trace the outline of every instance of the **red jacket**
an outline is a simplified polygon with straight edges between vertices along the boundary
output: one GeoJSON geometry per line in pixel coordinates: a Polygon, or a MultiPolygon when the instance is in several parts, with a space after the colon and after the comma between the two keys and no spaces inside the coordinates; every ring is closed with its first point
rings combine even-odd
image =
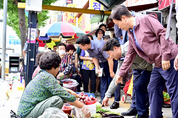
{"type": "Polygon", "coordinates": [[[151,15],[146,15],[139,17],[134,17],[136,18],[136,22],[135,29],[134,31],[138,42],[140,46],[143,51],[140,51],[140,50],[136,48],[134,37],[132,33],[133,32],[128,31],[129,42],[128,51],[125,58],[120,70],[119,75],[119,76],[123,77],[129,69],[133,62],[135,58],[136,54],[138,54],[141,58],[145,59],[148,63],[155,63],[155,67],[161,68],[162,66],[162,62],[163,60],[166,61],[174,59],[178,53],[178,48],[174,42],[170,38],[166,40],[165,41],[165,36],[166,32],[164,28],[160,22],[159,22],[155,16],[151,15]]]}

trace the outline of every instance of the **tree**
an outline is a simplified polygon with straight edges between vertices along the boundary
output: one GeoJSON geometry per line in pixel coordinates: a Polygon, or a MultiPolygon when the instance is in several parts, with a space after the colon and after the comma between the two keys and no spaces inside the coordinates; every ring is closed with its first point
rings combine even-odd
{"type": "MultiPolygon", "coordinates": [[[[25,10],[23,9],[18,9],[18,2],[25,2],[25,0],[8,0],[7,15],[7,25],[8,25],[13,28],[13,29],[21,40],[21,49],[23,49],[26,39],[27,26],[28,20],[27,16],[25,14],[25,10]]],[[[47,17],[48,11],[43,11],[37,15],[38,21],[38,23],[39,27],[43,27],[46,23],[46,21],[49,17],[48,15],[47,17]]],[[[55,2],[58,0],[43,0],[43,5],[50,5],[50,4],[55,2]]],[[[3,9],[3,0],[0,0],[0,9],[3,9]]]]}

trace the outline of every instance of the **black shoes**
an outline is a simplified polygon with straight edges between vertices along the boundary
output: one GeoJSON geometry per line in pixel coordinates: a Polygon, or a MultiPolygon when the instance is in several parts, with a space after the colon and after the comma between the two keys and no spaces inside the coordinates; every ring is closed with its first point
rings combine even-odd
{"type": "Polygon", "coordinates": [[[124,116],[133,116],[137,114],[137,110],[134,108],[129,108],[126,112],[122,112],[121,115],[124,116]]]}
{"type": "Polygon", "coordinates": [[[171,105],[167,104],[166,105],[163,101],[162,107],[165,108],[171,108],[171,105]]]}
{"type": "Polygon", "coordinates": [[[134,117],[132,118],[149,118],[149,116],[148,115],[144,116],[138,115],[138,114],[134,117]]]}
{"type": "Polygon", "coordinates": [[[115,109],[119,108],[119,103],[115,102],[114,101],[110,108],[111,109],[115,109]]]}

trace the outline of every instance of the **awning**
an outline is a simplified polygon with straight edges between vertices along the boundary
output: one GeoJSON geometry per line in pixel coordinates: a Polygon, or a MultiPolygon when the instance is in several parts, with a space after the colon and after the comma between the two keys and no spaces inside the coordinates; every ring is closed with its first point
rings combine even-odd
{"type": "Polygon", "coordinates": [[[105,9],[109,11],[110,10],[116,5],[121,4],[126,0],[95,0],[102,4],[105,8],[105,9]]]}
{"type": "MultiPolygon", "coordinates": [[[[148,4],[136,6],[126,7],[130,10],[131,12],[131,10],[136,12],[145,10],[153,8],[158,7],[158,2],[154,3],[148,4]]],[[[100,22],[101,18],[101,15],[94,15],[91,19],[91,23],[95,23],[100,22]]],[[[104,19],[105,22],[108,17],[107,14],[104,19]]],[[[110,26],[110,25],[109,24],[109,26],[110,26]]]]}
{"type": "Polygon", "coordinates": [[[134,6],[126,7],[130,10],[132,10],[136,12],[145,10],[153,8],[158,7],[158,2],[154,3],[142,5],[134,6]]]}

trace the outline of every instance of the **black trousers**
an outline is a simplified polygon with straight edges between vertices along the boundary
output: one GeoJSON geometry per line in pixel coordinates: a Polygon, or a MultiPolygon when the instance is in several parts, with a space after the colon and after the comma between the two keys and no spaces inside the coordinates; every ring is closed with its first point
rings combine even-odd
{"type": "Polygon", "coordinates": [[[96,77],[95,70],[88,70],[82,69],[82,76],[84,88],[84,92],[88,92],[88,88],[89,80],[90,77],[91,85],[91,92],[93,92],[93,94],[96,90],[96,77]]]}

